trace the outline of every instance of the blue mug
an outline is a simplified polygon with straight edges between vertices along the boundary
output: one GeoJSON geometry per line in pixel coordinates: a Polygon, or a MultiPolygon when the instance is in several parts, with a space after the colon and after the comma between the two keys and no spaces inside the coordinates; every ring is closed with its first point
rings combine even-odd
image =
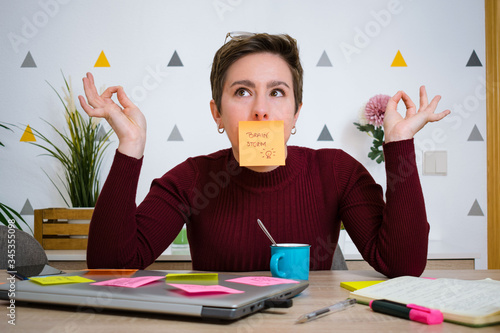
{"type": "Polygon", "coordinates": [[[271,245],[271,254],[270,269],[273,277],[276,277],[289,279],[308,280],[309,275],[310,253],[310,245],[306,244],[282,243],[283,244],[271,245]]]}

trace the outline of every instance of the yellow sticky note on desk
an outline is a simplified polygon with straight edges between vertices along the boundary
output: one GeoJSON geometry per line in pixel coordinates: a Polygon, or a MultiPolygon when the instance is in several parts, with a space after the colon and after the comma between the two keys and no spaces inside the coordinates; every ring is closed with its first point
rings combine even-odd
{"type": "Polygon", "coordinates": [[[79,276],[48,276],[46,277],[37,277],[29,278],[29,280],[37,283],[43,285],[55,285],[64,284],[79,283],[96,282],[93,280],[89,279],[79,276]]]}
{"type": "Polygon", "coordinates": [[[354,281],[342,282],[341,281],[340,286],[350,291],[354,291],[360,289],[383,282],[385,281],[381,280],[375,280],[373,281],[354,281]]]}
{"type": "Polygon", "coordinates": [[[239,160],[240,166],[268,166],[285,165],[284,121],[239,121],[239,160]]]}
{"type": "Polygon", "coordinates": [[[166,281],[167,283],[175,281],[181,281],[185,282],[188,281],[193,283],[196,282],[218,282],[218,273],[199,273],[177,274],[172,274],[170,273],[166,275],[166,281]]]}

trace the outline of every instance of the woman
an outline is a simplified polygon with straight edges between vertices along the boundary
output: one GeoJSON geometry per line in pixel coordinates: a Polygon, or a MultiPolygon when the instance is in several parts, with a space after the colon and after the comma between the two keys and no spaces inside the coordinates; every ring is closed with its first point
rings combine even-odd
{"type": "Polygon", "coordinates": [[[188,159],[154,181],[144,201],[137,208],[134,202],[146,139],[146,121],[139,109],[128,99],[122,87],[110,87],[99,97],[91,73],[83,80],[87,101],[79,95],[80,103],[89,116],[105,118],[119,137],[119,144],[111,170],[97,202],[90,227],[87,257],[88,268],[144,268],[151,264],[170,244],[186,222],[194,270],[243,271],[269,270],[269,242],[255,221],[261,219],[277,242],[311,243],[311,269],[330,269],[341,221],[365,260],[378,271],[390,277],[402,275],[420,275],[425,267],[427,254],[428,223],[414,155],[413,136],[428,122],[440,120],[448,114],[448,110],[435,114],[439,96],[428,103],[425,88],[420,88],[420,107],[418,111],[406,92],[398,92],[389,100],[384,121],[385,141],[384,149],[388,183],[385,204],[381,188],[358,162],[341,150],[333,149],[314,150],[301,147],[286,147],[286,166],[239,167],[238,121],[283,120],[285,144],[295,128],[302,104],[302,73],[296,41],[287,35],[252,34],[234,37],[217,51],[212,67],[211,80],[213,98],[209,105],[220,133],[225,131],[231,143],[231,148],[208,155],[188,159]],[[402,99],[407,109],[405,119],[397,111],[397,104],[402,99]],[[110,99],[116,93],[121,107],[110,99]]]}

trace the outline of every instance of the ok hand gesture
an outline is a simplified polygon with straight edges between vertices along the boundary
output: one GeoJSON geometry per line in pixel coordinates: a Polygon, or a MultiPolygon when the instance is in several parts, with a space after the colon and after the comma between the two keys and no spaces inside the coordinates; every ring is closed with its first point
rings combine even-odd
{"type": "Polygon", "coordinates": [[[420,89],[420,104],[418,112],[415,105],[408,95],[402,91],[397,92],[388,102],[385,114],[384,121],[385,143],[413,138],[414,135],[429,122],[433,122],[441,120],[450,113],[450,110],[446,110],[436,114],[435,112],[438,103],[441,98],[440,96],[435,96],[429,104],[428,101],[426,90],[423,85],[420,89]],[[401,99],[402,99],[406,107],[406,114],[404,118],[397,112],[397,105],[401,99]]]}
{"type": "Polygon", "coordinates": [[[86,76],[83,80],[84,90],[88,103],[82,95],[78,96],[81,105],[84,110],[89,116],[94,117],[105,118],[117,135],[119,140],[118,150],[122,153],[129,156],[137,158],[141,158],[144,153],[146,138],[146,121],[144,116],[137,106],[132,103],[125,93],[123,87],[119,86],[108,87],[100,96],[95,86],[93,75],[88,72],[86,76]],[[111,98],[116,93],[119,104],[115,103],[111,98]]]}

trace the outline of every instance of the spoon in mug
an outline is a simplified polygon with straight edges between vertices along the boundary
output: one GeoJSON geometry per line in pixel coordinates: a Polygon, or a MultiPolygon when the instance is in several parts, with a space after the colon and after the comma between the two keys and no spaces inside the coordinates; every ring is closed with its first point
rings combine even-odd
{"type": "Polygon", "coordinates": [[[257,219],[257,221],[260,227],[263,231],[273,244],[275,246],[277,246],[276,242],[274,240],[268,231],[260,220],[261,219],[257,219]]]}

